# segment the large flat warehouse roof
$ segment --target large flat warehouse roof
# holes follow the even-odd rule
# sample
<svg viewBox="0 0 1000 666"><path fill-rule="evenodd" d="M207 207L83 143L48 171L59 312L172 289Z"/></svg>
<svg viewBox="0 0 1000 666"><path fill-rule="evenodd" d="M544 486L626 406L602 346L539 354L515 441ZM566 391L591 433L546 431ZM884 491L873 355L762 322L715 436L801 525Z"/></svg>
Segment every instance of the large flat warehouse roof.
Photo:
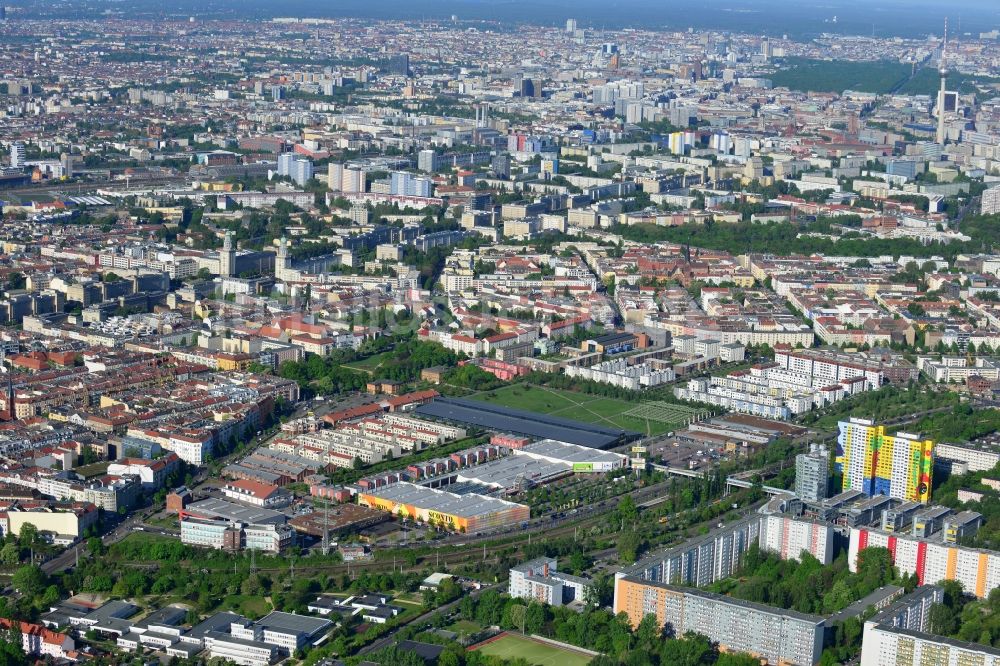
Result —
<svg viewBox="0 0 1000 666"><path fill-rule="evenodd" d="M617 429L516 409L499 406L485 402L456 398L439 398L416 408L415 413L420 416L477 426L494 431L507 432L542 439L551 439L594 448L607 448L623 440L638 438L640 434L632 431Z"/></svg>
<svg viewBox="0 0 1000 666"><path fill-rule="evenodd" d="M441 490L433 489L405 482L398 482L387 487L362 493L371 496L449 515L465 518L487 515L520 506L514 503L489 497L474 495L458 495Z"/></svg>

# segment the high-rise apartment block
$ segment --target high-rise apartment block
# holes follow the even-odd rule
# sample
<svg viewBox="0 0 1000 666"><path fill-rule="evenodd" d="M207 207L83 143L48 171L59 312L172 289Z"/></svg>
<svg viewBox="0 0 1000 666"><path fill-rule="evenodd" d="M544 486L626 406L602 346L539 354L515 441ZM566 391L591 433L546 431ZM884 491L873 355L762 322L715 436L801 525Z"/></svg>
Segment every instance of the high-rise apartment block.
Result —
<svg viewBox="0 0 1000 666"><path fill-rule="evenodd" d="M812 443L808 453L796 455L795 494L804 501L816 502L826 498L828 494L827 490L829 481L829 452L825 446Z"/></svg>
<svg viewBox="0 0 1000 666"><path fill-rule="evenodd" d="M833 526L822 521L799 519L786 515L769 515L761 517L760 540L760 548L777 554L783 559L800 560L803 552L809 553L823 564L831 564L834 558L834 535Z"/></svg>
<svg viewBox="0 0 1000 666"><path fill-rule="evenodd" d="M293 182L301 186L310 180L313 176L313 166L312 162L300 155L293 153L284 153L278 156L277 175L291 178Z"/></svg>
<svg viewBox="0 0 1000 666"><path fill-rule="evenodd" d="M674 635L680 636L690 631L701 634L718 643L723 650L748 652L773 664L787 664L791 666L811 666L818 662L823 648L825 618L744 601L691 588L684 588L617 574L615 586L614 612L627 614L632 625L636 627L647 614L655 615L660 626L669 625Z"/></svg>
<svg viewBox="0 0 1000 666"><path fill-rule="evenodd" d="M923 503L930 501L934 442L928 439L921 439L918 435L902 432L887 434L885 425L875 425L872 421L853 418L838 423L839 431L836 465L843 477L842 490L857 490L870 496L885 495L894 498Z"/></svg>
<svg viewBox="0 0 1000 666"><path fill-rule="evenodd" d="M849 567L855 571L859 552L869 547L879 547L888 549L894 565L901 574L915 574L919 584L935 584L945 580L958 580L966 592L984 598L994 589L1000 586L1000 553L963 546L947 541L949 531L962 529L962 522L969 517L974 524L982 519L978 514L966 517L959 514L953 518L955 524L944 527L943 534L928 538L869 528L851 528L848 555Z"/></svg>
<svg viewBox="0 0 1000 666"><path fill-rule="evenodd" d="M340 163L330 163L328 166L328 185L331 190L347 193L355 193L364 192L366 188L366 174L363 168L353 168Z"/></svg>
<svg viewBox="0 0 1000 666"><path fill-rule="evenodd" d="M1000 666L1000 650L989 646L961 641L929 633L931 629L930 620L930 608L943 600L943 590L937 586L926 585L905 596L888 608L865 622L860 662L861 666L917 666L928 664L947 666Z"/></svg>
<svg viewBox="0 0 1000 666"><path fill-rule="evenodd" d="M664 583L703 586L734 574L738 570L749 547L759 542L761 522L757 515L714 530L701 537L690 540L678 546L649 555L634 565L625 569L627 574L641 579Z"/></svg>
<svg viewBox="0 0 1000 666"><path fill-rule="evenodd" d="M390 180L390 193L394 195L424 197L432 197L433 187L433 182L430 178L422 177L406 172L392 172Z"/></svg>
<svg viewBox="0 0 1000 666"><path fill-rule="evenodd" d="M1000 185L984 190L981 196L981 206L980 213L983 215L990 215L1000 213Z"/></svg>
<svg viewBox="0 0 1000 666"><path fill-rule="evenodd" d="M25 147L23 143L18 142L11 145L10 150L10 166L13 168L21 168L25 167L26 155Z"/></svg>

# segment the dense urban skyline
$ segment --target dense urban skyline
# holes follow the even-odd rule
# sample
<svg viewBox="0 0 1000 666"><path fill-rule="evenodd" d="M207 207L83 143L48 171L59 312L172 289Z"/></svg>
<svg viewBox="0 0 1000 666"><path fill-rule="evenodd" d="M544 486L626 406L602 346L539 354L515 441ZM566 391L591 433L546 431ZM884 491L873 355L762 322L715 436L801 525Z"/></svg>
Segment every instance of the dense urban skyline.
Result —
<svg viewBox="0 0 1000 666"><path fill-rule="evenodd" d="M697 7L653 0L508 2L164 3L90 1L0 4L0 666L36 663L381 666L761 666L1000 666L1000 7L993 3L708 0Z"/></svg>

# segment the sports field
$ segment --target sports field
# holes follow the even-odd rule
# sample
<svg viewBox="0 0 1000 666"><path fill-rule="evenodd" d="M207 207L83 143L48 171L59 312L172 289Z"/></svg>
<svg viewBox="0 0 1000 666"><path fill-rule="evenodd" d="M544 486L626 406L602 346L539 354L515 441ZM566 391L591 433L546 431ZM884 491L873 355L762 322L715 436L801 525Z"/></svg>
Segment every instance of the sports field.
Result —
<svg viewBox="0 0 1000 666"><path fill-rule="evenodd" d="M585 653L534 640L530 638L510 633L504 633L497 637L484 642L470 648L488 655L510 660L517 659L523 659L530 664L541 666L585 666L594 658Z"/></svg>
<svg viewBox="0 0 1000 666"><path fill-rule="evenodd" d="M684 406L661 402L635 403L622 400L527 384L514 384L491 391L479 393L468 397L512 408L542 413L569 419L639 432L645 435L656 435L682 427L692 415L698 414L699 410Z"/></svg>
<svg viewBox="0 0 1000 666"><path fill-rule="evenodd" d="M692 419L705 418L711 414L706 411L687 406L658 401L651 401L642 403L626 412L626 416L642 419L647 419L678 426L686 424Z"/></svg>

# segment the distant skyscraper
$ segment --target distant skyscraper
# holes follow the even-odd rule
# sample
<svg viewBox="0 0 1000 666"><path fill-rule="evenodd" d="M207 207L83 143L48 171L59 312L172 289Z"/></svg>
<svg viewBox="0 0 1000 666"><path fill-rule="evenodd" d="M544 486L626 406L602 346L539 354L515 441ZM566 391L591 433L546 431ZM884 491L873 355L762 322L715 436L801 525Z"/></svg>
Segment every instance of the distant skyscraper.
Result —
<svg viewBox="0 0 1000 666"><path fill-rule="evenodd" d="M410 66L410 60L408 54L397 54L389 58L388 65L388 71L390 75L407 77L411 74Z"/></svg>
<svg viewBox="0 0 1000 666"><path fill-rule="evenodd" d="M525 77L521 77L519 84L519 93L521 97L526 98L541 97L541 86L533 79Z"/></svg>
<svg viewBox="0 0 1000 666"><path fill-rule="evenodd" d="M285 99L286 93L284 86L273 86L271 89L273 101L279 101Z"/></svg>
<svg viewBox="0 0 1000 666"><path fill-rule="evenodd" d="M6 20L6 7L1 2L0 4L0 21L2 21Z"/></svg>
<svg viewBox="0 0 1000 666"><path fill-rule="evenodd" d="M810 447L810 452L796 455L795 493L802 500L816 502L826 498L827 494L829 471L829 453L826 447L813 443Z"/></svg>
<svg viewBox="0 0 1000 666"><path fill-rule="evenodd" d="M947 17L945 18L944 37L942 47L939 72L940 74L940 88L937 99L937 114L938 112L936 139L937 143L943 146L946 140L945 118L946 112L946 103L947 93L946 88L948 71L946 61L947 39Z"/></svg>
<svg viewBox="0 0 1000 666"><path fill-rule="evenodd" d="M22 168L25 166L26 154L24 143L13 143L10 149L10 166L13 168Z"/></svg>
<svg viewBox="0 0 1000 666"><path fill-rule="evenodd" d="M770 60L772 56L772 48L769 40L766 36L761 43L761 54L765 60Z"/></svg>
<svg viewBox="0 0 1000 666"><path fill-rule="evenodd" d="M883 495L903 500L926 503L930 500L933 464L933 442L908 433L898 432L893 435L887 434L885 426L861 419L852 418L838 424L839 432L836 465L842 476L842 490L858 490L870 496Z"/></svg>
<svg viewBox="0 0 1000 666"><path fill-rule="evenodd" d="M570 34L574 33L577 29L577 23L576 19L567 19L565 31Z"/></svg>

